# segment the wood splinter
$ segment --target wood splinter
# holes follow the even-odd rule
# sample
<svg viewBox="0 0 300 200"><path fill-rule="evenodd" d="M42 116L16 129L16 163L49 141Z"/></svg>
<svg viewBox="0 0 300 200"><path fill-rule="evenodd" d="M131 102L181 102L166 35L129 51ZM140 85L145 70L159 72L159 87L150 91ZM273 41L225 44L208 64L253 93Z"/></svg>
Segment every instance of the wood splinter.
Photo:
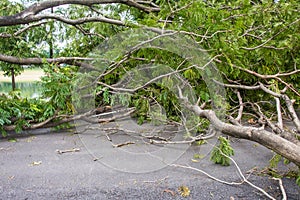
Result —
<svg viewBox="0 0 300 200"><path fill-rule="evenodd" d="M72 148L74 149L60 150L56 150L57 153L60 154L74 152L79 152L80 150L80 148Z"/></svg>
<svg viewBox="0 0 300 200"><path fill-rule="evenodd" d="M128 145L133 144L135 144L135 142L129 141L128 142L117 144L113 144L113 147L116 148Z"/></svg>

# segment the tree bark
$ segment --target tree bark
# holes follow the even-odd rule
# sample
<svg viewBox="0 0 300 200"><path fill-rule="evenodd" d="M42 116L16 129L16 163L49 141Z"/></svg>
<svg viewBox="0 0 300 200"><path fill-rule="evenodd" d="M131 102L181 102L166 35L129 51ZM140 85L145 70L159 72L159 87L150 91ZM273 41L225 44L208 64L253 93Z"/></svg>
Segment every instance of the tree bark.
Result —
<svg viewBox="0 0 300 200"><path fill-rule="evenodd" d="M214 111L210 110L204 110L199 107L195 105L191 105L186 102L185 101L185 105L199 116L207 118L212 124L216 129L227 135L240 138L249 140L254 141L270 149L286 158L300 167L300 146L281 137L280 136L266 130L253 127L239 126L234 125L223 122L217 117Z"/></svg>
<svg viewBox="0 0 300 200"><path fill-rule="evenodd" d="M49 0L37 3L36 3L30 6L26 9L21 12L14 15L6 16L1 16L0 19L0 26L11 26L15 25L26 24L37 21L42 20L36 15L43 11L47 9L63 5L70 4L80 5L87 6L91 6L95 4L109 4L118 3L128 5L128 6L136 8L143 11L147 13L160 11L160 7L147 6L136 1L132 0Z"/></svg>
<svg viewBox="0 0 300 200"><path fill-rule="evenodd" d="M12 85L12 90L14 91L16 89L15 78L14 68L12 66L11 71Z"/></svg>
<svg viewBox="0 0 300 200"><path fill-rule="evenodd" d="M73 57L66 57L52 58L48 58L48 59L36 57L30 58L21 58L13 56L3 55L5 54L0 54L0 61L1 61L13 64L24 65L38 65L46 63L55 63L59 64L63 63L68 64L73 64L80 60L83 61L93 60L93 58L89 58ZM79 66L79 63L78 64Z"/></svg>

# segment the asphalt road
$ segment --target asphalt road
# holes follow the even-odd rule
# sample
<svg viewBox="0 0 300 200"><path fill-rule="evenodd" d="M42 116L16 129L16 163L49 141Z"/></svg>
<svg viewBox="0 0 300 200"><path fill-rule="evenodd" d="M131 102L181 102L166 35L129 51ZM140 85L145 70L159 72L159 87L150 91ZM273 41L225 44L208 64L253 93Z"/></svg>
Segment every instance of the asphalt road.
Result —
<svg viewBox="0 0 300 200"><path fill-rule="evenodd" d="M109 160L102 161L101 151L108 152L112 146L98 146L101 154L96 154L92 151L93 146L87 145L80 135L69 132L53 132L45 131L43 133L18 137L16 142L10 141L6 138L0 140L0 199L117 199L229 199L268 199L262 193L246 184L232 186L220 183L209 178L205 175L195 171L171 166L159 167L160 169L144 171L141 167L140 173L126 172L128 166L122 162L134 163L134 168L144 161L142 157L138 160L130 157L125 161L120 160L119 167ZM231 144L235 149L235 159L244 174L255 167L262 169L274 154L265 148L252 142L241 140L236 140ZM173 163L182 164L187 164L203 170L217 178L230 182L235 181L239 182L240 178L234 165L227 167L218 166L209 161L209 156L200 159L200 162L192 162L194 153L202 154L198 147L190 147ZM277 199L282 199L278 183L266 176L257 176L251 173L249 180L269 193ZM293 179L284 179L283 184L289 199L300 200L299 188ZM189 187L190 195L182 198L177 189L182 186ZM120 159L111 154L111 161ZM67 150L74 150L74 152L61 153ZM153 169L156 167L154 162Z"/></svg>

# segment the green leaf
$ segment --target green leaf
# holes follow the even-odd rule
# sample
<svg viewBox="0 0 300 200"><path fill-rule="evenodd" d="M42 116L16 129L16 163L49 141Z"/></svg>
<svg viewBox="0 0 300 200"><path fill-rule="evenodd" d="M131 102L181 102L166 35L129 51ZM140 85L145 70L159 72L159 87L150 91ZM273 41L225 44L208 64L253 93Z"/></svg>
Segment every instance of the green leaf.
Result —
<svg viewBox="0 0 300 200"><path fill-rule="evenodd" d="M17 139L13 138L9 138L8 141L13 143L17 142Z"/></svg>
<svg viewBox="0 0 300 200"><path fill-rule="evenodd" d="M282 156L278 154L276 154L270 159L269 163L269 167L272 168L276 168L281 160L282 160Z"/></svg>
<svg viewBox="0 0 300 200"><path fill-rule="evenodd" d="M211 155L211 159L214 163L219 164L223 166L229 166L230 164L230 160L231 159L227 158L233 155L234 155L234 151L229 142L227 139L221 136L217 139L219 140L219 144L218 146L213 148Z"/></svg>
<svg viewBox="0 0 300 200"><path fill-rule="evenodd" d="M296 184L300 187L300 174L296 180Z"/></svg>

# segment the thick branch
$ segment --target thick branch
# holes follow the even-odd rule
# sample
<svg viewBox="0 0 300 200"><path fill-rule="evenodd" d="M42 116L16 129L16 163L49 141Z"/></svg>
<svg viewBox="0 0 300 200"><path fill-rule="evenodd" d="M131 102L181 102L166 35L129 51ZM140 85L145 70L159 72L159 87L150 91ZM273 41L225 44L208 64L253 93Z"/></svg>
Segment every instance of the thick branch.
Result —
<svg viewBox="0 0 300 200"><path fill-rule="evenodd" d="M214 111L210 110L202 110L199 106L195 105L191 105L187 100L187 99L183 97L181 91L179 91L180 98L183 100L188 109L194 112L201 117L207 118L216 129L223 132L225 134L232 136L254 141L272 150L288 159L293 162L300 167L300 146L285 139L271 132L261 129L253 127L242 126L238 126L226 123L220 120L216 115Z"/></svg>
<svg viewBox="0 0 300 200"><path fill-rule="evenodd" d="M21 12L14 15L0 17L0 26L10 26L22 24L27 24L32 22L37 21L38 17L37 14L38 14L44 10L55 7L68 4L71 4L87 6L91 6L95 4L109 4L118 3L127 5L131 7L134 7L138 9L148 13L152 12L156 12L160 10L158 7L154 6L155 7L150 7L132 0L49 0L37 3L36 3L32 5L26 9Z"/></svg>
<svg viewBox="0 0 300 200"><path fill-rule="evenodd" d="M64 17L52 14L44 14L46 15L41 15L33 17L32 18L33 21L39 21L45 19L54 19L70 25L76 25L83 24L89 22L100 22L112 24L114 25L125 26L125 23L119 20L112 19L101 16L95 17L88 17L76 19L72 19L64 18Z"/></svg>
<svg viewBox="0 0 300 200"><path fill-rule="evenodd" d="M21 58L13 56L3 55L5 54L0 54L0 61L7 62L12 64L27 65L37 65L47 63L53 63L62 64L60 63L79 65L77 66L82 66L83 64L75 61L83 60L87 61L88 60L92 60L91 58L73 57L68 57L50 58L40 58L36 57L32 58Z"/></svg>
<svg viewBox="0 0 300 200"><path fill-rule="evenodd" d="M251 140L257 142L283 156L296 164L300 167L300 146L297 145L271 132L252 127L244 127L228 124L220 120L215 114L212 110L203 110L198 106L191 106L187 106L200 116L208 118L213 125L219 130L228 135L245 139Z"/></svg>

